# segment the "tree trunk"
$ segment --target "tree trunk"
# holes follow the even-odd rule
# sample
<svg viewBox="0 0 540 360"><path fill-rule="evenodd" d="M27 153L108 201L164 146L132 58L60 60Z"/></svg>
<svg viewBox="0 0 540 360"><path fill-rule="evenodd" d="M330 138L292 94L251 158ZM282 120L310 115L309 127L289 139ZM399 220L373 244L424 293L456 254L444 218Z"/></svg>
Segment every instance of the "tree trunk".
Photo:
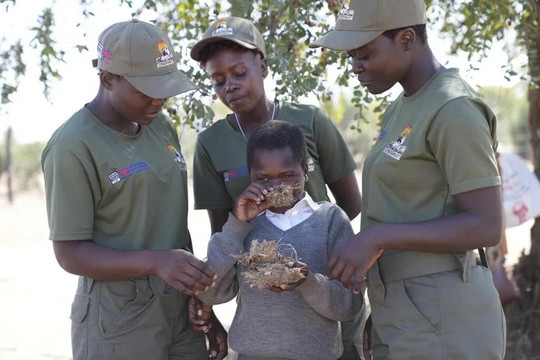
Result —
<svg viewBox="0 0 540 360"><path fill-rule="evenodd" d="M7 194L9 203L13 203L12 177L12 128L8 127L6 134L6 162L5 167L7 178Z"/></svg>
<svg viewBox="0 0 540 360"><path fill-rule="evenodd" d="M531 245L529 254L521 256L514 269L514 278L519 286L522 298L518 301L505 306L505 313L507 321L507 348L506 359L540 359L540 218L536 218L535 223L531 230ZM529 107L529 124L532 159L536 176L540 179L540 40L540 32L536 31L529 34L526 40L531 80L528 93ZM538 17L532 23L536 24Z"/></svg>
<svg viewBox="0 0 540 360"><path fill-rule="evenodd" d="M536 176L540 179L540 88L534 87L529 90L529 120L530 138L532 154L532 159ZM531 230L531 247L530 254L533 261L536 266L534 270L534 278L538 280L540 273L540 218L537 218Z"/></svg>
<svg viewBox="0 0 540 360"><path fill-rule="evenodd" d="M540 32L536 31L535 36L529 39L528 48L530 74L532 80L529 89L529 125L530 139L532 155L532 159L536 176L540 179L540 52ZM530 254L534 265L535 263L533 278L535 281L539 279L540 271L540 218L537 218L534 225L531 230L531 247ZM536 18L536 24L538 21L538 12ZM537 12L540 10L535 8Z"/></svg>

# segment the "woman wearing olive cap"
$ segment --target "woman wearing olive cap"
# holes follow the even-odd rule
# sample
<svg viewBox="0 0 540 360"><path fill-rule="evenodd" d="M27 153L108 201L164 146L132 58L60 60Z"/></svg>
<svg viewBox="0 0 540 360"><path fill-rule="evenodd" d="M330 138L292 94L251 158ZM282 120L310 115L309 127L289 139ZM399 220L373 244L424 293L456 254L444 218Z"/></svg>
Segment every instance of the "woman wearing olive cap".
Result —
<svg viewBox="0 0 540 360"><path fill-rule="evenodd" d="M246 165L246 142L252 132L266 122L278 119L292 123L301 129L306 139L308 150L309 179L304 187L315 201L329 201L327 186L340 207L353 219L360 213L361 197L354 172L356 165L351 154L338 130L326 114L317 107L294 103L271 101L265 93L264 78L269 74L264 40L261 34L251 21L236 17L226 17L213 22L205 32L202 39L193 46L190 57L200 62L212 82L217 97L233 112L217 122L199 134L194 155L194 186L195 208L208 210L212 234L221 230L234 206L234 200L250 183ZM365 308L357 318L344 323L343 331L345 353L343 358L352 360L362 358L362 332L368 312Z"/></svg>
<svg viewBox="0 0 540 360"><path fill-rule="evenodd" d="M373 322L373 350L375 359L503 359L505 351L505 319L488 267L476 264L472 250L497 244L501 237L501 183L495 158L496 140L496 120L491 110L459 76L456 69L446 69L435 59L426 41L425 3L421 0L353 0L341 9L335 29L309 46L346 51L350 54L354 72L363 86L373 94L383 93L399 82L404 91L385 112L380 135L365 161L362 180L364 198L360 232L352 238L330 262L328 275L341 280L347 286L355 287L366 275Z"/></svg>
<svg viewBox="0 0 540 360"><path fill-rule="evenodd" d="M99 89L95 98L79 110L53 134L42 155L50 233L57 261L66 271L80 276L71 312L73 359L110 359L199 360L208 359L204 335L190 330L187 312L188 297L213 285L215 274L189 251L191 242L187 226L187 184L186 167L176 131L160 110L167 98L196 88L178 69L174 52L168 37L157 26L134 20L111 25L100 34L98 47Z"/></svg>

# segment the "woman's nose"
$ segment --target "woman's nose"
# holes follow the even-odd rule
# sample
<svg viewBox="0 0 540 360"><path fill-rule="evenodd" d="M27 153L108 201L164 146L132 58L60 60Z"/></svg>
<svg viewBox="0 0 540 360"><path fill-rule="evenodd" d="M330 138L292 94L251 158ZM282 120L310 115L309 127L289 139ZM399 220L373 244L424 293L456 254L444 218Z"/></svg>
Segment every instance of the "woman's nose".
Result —
<svg viewBox="0 0 540 360"><path fill-rule="evenodd" d="M362 61L354 60L353 59L352 66L352 72L357 75L364 71L364 67L361 62Z"/></svg>
<svg viewBox="0 0 540 360"><path fill-rule="evenodd" d="M163 99L152 99L152 104L155 106L159 106L159 107L163 106L167 99L165 98Z"/></svg>
<svg viewBox="0 0 540 360"><path fill-rule="evenodd" d="M268 181L268 185L272 187L276 187L282 183L283 181L282 179L278 178L274 179L269 179Z"/></svg>
<svg viewBox="0 0 540 360"><path fill-rule="evenodd" d="M238 86L235 82L228 80L226 86L226 91L229 92L236 90L238 87Z"/></svg>

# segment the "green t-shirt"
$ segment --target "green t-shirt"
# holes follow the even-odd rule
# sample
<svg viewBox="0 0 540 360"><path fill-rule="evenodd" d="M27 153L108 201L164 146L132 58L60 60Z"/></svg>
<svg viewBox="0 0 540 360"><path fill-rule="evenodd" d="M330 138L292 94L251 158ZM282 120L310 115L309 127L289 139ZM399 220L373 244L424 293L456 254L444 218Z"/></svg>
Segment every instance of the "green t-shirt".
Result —
<svg viewBox="0 0 540 360"><path fill-rule="evenodd" d="M226 119L221 119L199 134L197 141L194 158L193 176L195 204L195 209L229 210L233 208L235 198L251 183L246 164L246 142L242 135L233 129ZM314 106L288 103L281 103L276 119L289 122L299 127L305 136L308 153L309 179L304 188L316 202L325 200L329 200L327 193L326 185L342 178L355 170L356 164L340 133L330 119L321 110Z"/></svg>
<svg viewBox="0 0 540 360"><path fill-rule="evenodd" d="M143 126L137 136L129 136L109 128L96 118L85 107L76 113L54 133L43 152L42 157L51 240L91 240L96 243L123 250L185 248L188 243L187 212L188 208L186 164L181 154L177 133L165 116L159 115L149 126Z"/></svg>
<svg viewBox="0 0 540 360"><path fill-rule="evenodd" d="M362 187L363 200L361 225L362 229L376 222L417 222L441 217L458 212L452 195L482 188L501 185L495 156L496 144L496 119L489 107L483 103L473 89L462 80L456 69L446 69L437 74L411 97L401 95L393 102L384 115L381 134L364 163Z"/></svg>

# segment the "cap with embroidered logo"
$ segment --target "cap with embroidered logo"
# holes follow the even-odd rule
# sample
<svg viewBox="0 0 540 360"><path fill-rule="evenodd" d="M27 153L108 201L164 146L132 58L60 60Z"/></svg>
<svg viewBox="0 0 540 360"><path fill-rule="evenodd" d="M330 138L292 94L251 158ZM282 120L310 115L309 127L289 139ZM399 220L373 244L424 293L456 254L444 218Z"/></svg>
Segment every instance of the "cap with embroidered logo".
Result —
<svg viewBox="0 0 540 360"><path fill-rule="evenodd" d="M113 74L122 76L136 88L144 94L152 98L159 99L167 98L197 88L177 67L177 59L169 38L161 29L152 24L136 20L132 20L114 24L110 26L101 33L98 39L98 59L94 62L94 66Z"/></svg>
<svg viewBox="0 0 540 360"><path fill-rule="evenodd" d="M424 0L344 0L341 9L338 14L335 29L308 45L312 48L321 47L337 50L347 51L356 49L365 45L374 40L385 31L411 26L426 24L426 13Z"/></svg>
<svg viewBox="0 0 540 360"><path fill-rule="evenodd" d="M266 58L265 44L262 36L260 32L252 22L246 19L237 17L224 17L213 22L203 35L202 39L195 44L191 50L191 56L194 60L198 61L202 60L202 51L209 44L225 40L229 40L251 50L257 50L261 52L264 58Z"/></svg>

